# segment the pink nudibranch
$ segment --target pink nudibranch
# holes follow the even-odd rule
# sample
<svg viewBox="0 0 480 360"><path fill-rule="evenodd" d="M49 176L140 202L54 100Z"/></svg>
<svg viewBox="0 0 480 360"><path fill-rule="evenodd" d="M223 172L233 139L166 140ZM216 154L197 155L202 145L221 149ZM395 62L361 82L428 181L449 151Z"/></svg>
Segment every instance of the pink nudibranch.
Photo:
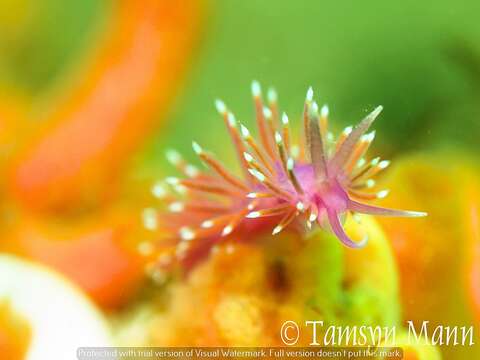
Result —
<svg viewBox="0 0 480 360"><path fill-rule="evenodd" d="M170 177L154 185L153 194L167 202L169 211L179 216L171 218L166 226L178 240L174 256L181 259L203 241L211 247L234 232L251 232L254 227L262 223L270 226L271 220L275 220L273 234L277 234L288 226L296 225L309 230L316 224L323 228L330 228L342 243L349 247L360 248L366 244L367 236L358 243L349 238L342 225L341 215L359 213L386 216L400 216L415 217L426 216L423 212L397 210L379 207L359 202L385 197L389 191L374 192L370 190L375 184L373 177L389 165L389 161L376 158L366 162L365 155L375 136L374 132L366 133L383 108L379 105L355 127L346 127L336 140L328 129L328 108L325 104L320 110L313 98L313 89L308 89L303 111L304 134L300 140L301 146L293 146L287 114L279 115L276 92L271 88L268 92L268 105L264 105L259 83L254 81L252 87L259 141L254 139L247 128L238 122L222 101L216 100L217 111L222 115L235 148L243 173L242 179L229 171L194 141L193 150L212 171L204 172L185 162L177 152L169 150L166 157L187 177L183 179ZM145 227L154 230L160 218L156 210L151 207L144 212ZM171 186L181 197L168 194L165 184ZM167 263L171 260L166 255L161 261Z"/></svg>

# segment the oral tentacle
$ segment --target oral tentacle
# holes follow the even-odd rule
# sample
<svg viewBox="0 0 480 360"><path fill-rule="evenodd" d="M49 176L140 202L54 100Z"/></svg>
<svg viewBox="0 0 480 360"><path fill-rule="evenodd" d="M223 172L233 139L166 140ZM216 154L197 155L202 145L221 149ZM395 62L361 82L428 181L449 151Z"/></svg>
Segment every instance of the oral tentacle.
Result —
<svg viewBox="0 0 480 360"><path fill-rule="evenodd" d="M310 146L309 114L313 99L313 91L312 87L309 87L306 96L304 104L303 115L303 135L301 139L304 141L303 145L300 149L303 155L305 155L307 161L311 161L308 150Z"/></svg>
<svg viewBox="0 0 480 360"><path fill-rule="evenodd" d="M354 242L346 233L342 225L338 215L335 211L327 210L328 219L333 232L340 240L343 244L351 248L362 248L367 244L368 240L368 235L365 235L363 239L359 242Z"/></svg>
<svg viewBox="0 0 480 360"><path fill-rule="evenodd" d="M308 135L309 141L309 156L311 159L315 175L316 182L319 183L323 182L328 176L327 169L327 165L324 145L320 129L318 112L318 108L314 102L310 108L309 115L309 125L308 129L309 133Z"/></svg>
<svg viewBox="0 0 480 360"><path fill-rule="evenodd" d="M331 162L332 164L332 173L337 174L343 167L348 160L356 144L360 138L369 128L378 115L379 115L383 108L382 106L379 106L375 109L360 122L351 132L347 137L338 150L335 154Z"/></svg>
<svg viewBox="0 0 480 360"><path fill-rule="evenodd" d="M424 212L410 211L393 209L380 207L357 202L350 199L348 202L348 209L356 212L365 214L381 216L404 217L423 217L429 215Z"/></svg>

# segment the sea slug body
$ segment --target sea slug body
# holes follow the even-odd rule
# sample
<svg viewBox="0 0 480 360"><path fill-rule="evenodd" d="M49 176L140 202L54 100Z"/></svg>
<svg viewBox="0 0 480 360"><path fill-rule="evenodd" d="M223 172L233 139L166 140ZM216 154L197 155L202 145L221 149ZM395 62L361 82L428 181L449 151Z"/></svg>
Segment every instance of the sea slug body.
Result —
<svg viewBox="0 0 480 360"><path fill-rule="evenodd" d="M407 211L384 208L364 203L365 201L383 198L388 194L387 190L372 192L375 185L374 177L389 165L389 161L378 158L366 160L365 155L375 136L375 131L366 133L382 110L381 106L377 107L354 127L346 127L336 139L328 128L329 109L325 104L320 110L313 98L313 88L308 89L303 109L303 133L299 141L300 145L294 145L287 114L279 114L276 91L269 89L267 104L263 102L260 84L255 81L251 84L259 137L257 142L246 126L240 124L222 101L217 100L215 104L226 125L241 166L242 177L235 175L197 143L193 141L193 150L210 171L201 171L187 162L176 152L170 149L167 153L167 158L186 178L169 177L153 187L152 193L168 204L169 217L149 207L144 213L144 222L147 228L155 230L159 221L164 218L164 230L173 245L162 252L157 261L162 265L170 264L175 258L180 260L188 258L189 254L199 254L215 248L216 244L234 233L250 233L259 226L271 226L273 236L288 227L310 230L316 225L331 230L342 243L351 248L362 248L367 242L367 236L357 242L347 235L342 225L343 215L356 213L376 215L418 217L427 215L423 212ZM176 194L170 195L167 187L172 188Z"/></svg>

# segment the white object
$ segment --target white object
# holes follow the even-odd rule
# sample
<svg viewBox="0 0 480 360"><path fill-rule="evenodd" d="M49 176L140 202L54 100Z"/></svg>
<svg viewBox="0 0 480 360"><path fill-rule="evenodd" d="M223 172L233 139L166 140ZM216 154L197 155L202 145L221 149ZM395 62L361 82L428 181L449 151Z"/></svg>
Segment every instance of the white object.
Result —
<svg viewBox="0 0 480 360"><path fill-rule="evenodd" d="M77 348L82 347L99 347L114 346L108 325L104 317L79 289L66 278L44 266L9 255L0 255L0 301L7 300L14 311L28 322L32 331L32 336L25 360L50 360L54 359L71 360L77 359Z"/></svg>

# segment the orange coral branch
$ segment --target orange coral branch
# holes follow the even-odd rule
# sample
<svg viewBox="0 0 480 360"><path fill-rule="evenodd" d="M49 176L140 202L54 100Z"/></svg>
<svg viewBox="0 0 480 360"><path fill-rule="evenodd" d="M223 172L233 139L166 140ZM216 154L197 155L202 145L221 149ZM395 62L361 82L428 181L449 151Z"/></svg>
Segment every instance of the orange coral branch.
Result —
<svg viewBox="0 0 480 360"><path fill-rule="evenodd" d="M108 210L107 214L97 214L98 219L80 223L59 225L59 224L42 222L26 216L8 233L4 235L1 250L13 253L44 264L60 272L74 282L98 304L107 308L116 308L126 303L136 292L144 281L144 273L145 261L134 246L131 237L135 238L142 235L137 233L130 212Z"/></svg>
<svg viewBox="0 0 480 360"><path fill-rule="evenodd" d="M26 320L14 311L7 300L2 300L0 303L0 353L3 359L16 360L20 360L25 358L32 336L32 330Z"/></svg>
<svg viewBox="0 0 480 360"><path fill-rule="evenodd" d="M16 198L29 207L44 209L62 209L75 207L89 199L107 196L112 180L124 165L126 156L134 150L157 122L157 111L164 112L174 94L186 64L187 56L191 51L198 23L198 3L194 1L129 0L118 2L117 14L104 43L95 57L80 86L74 89L66 102L56 105L43 130L14 161L10 182Z"/></svg>
<svg viewBox="0 0 480 360"><path fill-rule="evenodd" d="M480 320L480 206L478 189L472 185L468 192L469 203L467 204L466 223L466 233L469 238L467 250L469 250L470 258L467 262L467 290L468 288L470 302L472 306L476 317Z"/></svg>

